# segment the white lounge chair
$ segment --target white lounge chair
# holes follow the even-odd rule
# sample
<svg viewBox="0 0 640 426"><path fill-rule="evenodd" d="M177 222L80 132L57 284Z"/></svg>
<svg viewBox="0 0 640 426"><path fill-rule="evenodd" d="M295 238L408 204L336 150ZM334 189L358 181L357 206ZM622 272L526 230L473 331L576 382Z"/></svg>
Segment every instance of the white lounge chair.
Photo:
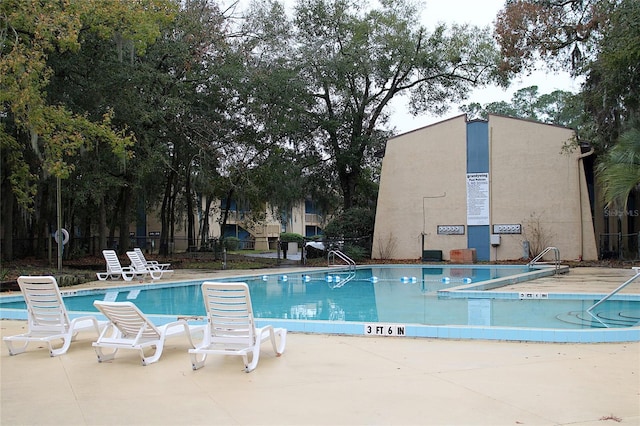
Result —
<svg viewBox="0 0 640 426"><path fill-rule="evenodd" d="M164 270L168 270L170 267L170 263L159 263L158 261L152 260L147 260L143 252L140 248L134 248L134 250L138 256L146 265Z"/></svg>
<svg viewBox="0 0 640 426"><path fill-rule="evenodd" d="M102 252L106 262L106 272L100 272L96 273L98 280L117 279L122 278L126 281L131 281L139 276L133 268L129 266L123 267L120 262L116 252L113 250L104 250Z"/></svg>
<svg viewBox="0 0 640 426"><path fill-rule="evenodd" d="M186 320L179 320L157 327L133 302L116 302L94 301L94 306L110 321L100 335L97 341L92 344L95 349L99 362L113 360L119 349L131 349L139 351L142 361L142 366L157 362L162 354L166 338L179 335L186 335L192 349L194 347L192 333L204 330L205 325L189 325ZM155 346L155 350L151 356L145 356L144 350ZM112 349L111 353L103 353L103 347Z"/></svg>
<svg viewBox="0 0 640 426"><path fill-rule="evenodd" d="M169 275L173 274L174 270L161 269L160 267L146 264L138 255L135 251L127 251L127 255L131 262L131 266L136 273L140 276L144 276L149 275L153 280L157 280L161 278L165 275Z"/></svg>
<svg viewBox="0 0 640 426"><path fill-rule="evenodd" d="M63 301L55 278L51 276L20 276L17 281L26 302L28 319L28 332L23 334L2 337L8 347L10 355L14 355L24 352L30 342L47 343L51 357L66 353L78 332L83 330L92 329L99 335L100 331L100 325L95 316L86 316L70 319ZM53 342L62 340L62 346L58 348L53 348ZM13 345L18 342L23 345L17 346Z"/></svg>
<svg viewBox="0 0 640 426"><path fill-rule="evenodd" d="M261 343L269 338L276 356L280 356L284 351L286 343L286 336L287 330L283 328L274 328L270 325L260 328L255 327L249 289L246 283L225 283L203 282L202 289L208 320L202 343L195 348L189 350L193 370L203 367L208 354L229 355L241 356L244 362L246 373L251 372L256 368L259 359ZM276 335L279 336L279 346L276 342ZM252 355L250 363L248 359L248 353Z"/></svg>

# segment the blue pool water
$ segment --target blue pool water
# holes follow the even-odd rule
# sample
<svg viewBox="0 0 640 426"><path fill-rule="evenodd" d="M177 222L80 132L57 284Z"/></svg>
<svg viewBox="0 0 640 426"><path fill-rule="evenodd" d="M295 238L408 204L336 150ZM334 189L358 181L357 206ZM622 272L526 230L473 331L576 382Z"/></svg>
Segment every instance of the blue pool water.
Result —
<svg viewBox="0 0 640 426"><path fill-rule="evenodd" d="M224 280L248 282L255 316L270 323L278 322L293 331L356 334L369 334L372 324L382 324L402 335L468 338L497 338L507 340L536 340L531 333L554 331L554 341L582 341L571 336L578 330L606 331L629 328L633 337L638 333L636 327L640 321L640 298L627 295L607 301L598 307L595 319L585 311L603 296L532 293L524 294L484 290L509 283L527 280L553 272L529 269L525 266L454 266L395 265L360 268L352 272L341 270L314 271L296 274L273 274ZM178 283L151 284L106 290L75 291L64 299L67 309L73 312L98 312L92 305L94 300L132 300L145 314L166 320L176 316L201 316L205 314L200 288L201 281ZM19 296L14 302L2 297L1 309L5 318L8 311L24 310L24 304Z"/></svg>

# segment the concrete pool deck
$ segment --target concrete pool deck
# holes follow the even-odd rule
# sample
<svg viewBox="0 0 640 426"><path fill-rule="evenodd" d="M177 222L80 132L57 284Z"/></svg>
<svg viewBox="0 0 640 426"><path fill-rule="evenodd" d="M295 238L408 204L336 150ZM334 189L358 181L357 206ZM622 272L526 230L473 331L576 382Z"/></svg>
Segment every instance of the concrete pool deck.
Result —
<svg viewBox="0 0 640 426"><path fill-rule="evenodd" d="M143 368L136 351L120 351L114 361L99 364L91 344L96 336L82 332L66 354L52 359L47 350L32 343L25 353L10 358L4 343L0 355L0 425L255 425L259 424L296 425L570 425L640 424L640 342L583 344L511 342L474 340L445 340L425 338L363 337L289 333L285 354L277 359L265 344L257 370L246 374L238 357L209 357L205 368L192 372L185 339L169 339L159 362ZM534 286L545 286L545 291L609 293L632 275L630 269L574 268L566 276L537 279ZM25 330L26 321L4 320L0 322L1 336L17 334ZM172 280L222 278L228 274L178 271ZM640 282L635 282L624 291L640 293ZM87 284L91 288L105 282Z"/></svg>

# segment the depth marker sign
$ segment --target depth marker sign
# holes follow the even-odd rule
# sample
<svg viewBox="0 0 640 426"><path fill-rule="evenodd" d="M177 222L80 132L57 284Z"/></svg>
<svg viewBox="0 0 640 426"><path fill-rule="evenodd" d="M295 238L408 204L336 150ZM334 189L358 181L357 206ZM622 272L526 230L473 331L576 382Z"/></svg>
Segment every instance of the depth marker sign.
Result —
<svg viewBox="0 0 640 426"><path fill-rule="evenodd" d="M405 325L395 324L370 323L372 324L364 324L364 335L381 336L405 336Z"/></svg>

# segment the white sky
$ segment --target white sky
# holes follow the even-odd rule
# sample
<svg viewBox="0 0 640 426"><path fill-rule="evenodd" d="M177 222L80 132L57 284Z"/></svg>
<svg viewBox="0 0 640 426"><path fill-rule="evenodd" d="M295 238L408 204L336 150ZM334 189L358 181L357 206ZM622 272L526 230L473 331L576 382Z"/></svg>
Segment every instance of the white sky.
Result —
<svg viewBox="0 0 640 426"><path fill-rule="evenodd" d="M466 24L481 26L493 25L497 14L502 8L505 0L425 0L426 6L422 15L422 22L430 31L438 22ZM581 86L567 73L553 73L541 69L528 76L523 76L513 81L510 87L506 90L496 87L489 87L473 91L468 100L461 103L465 104L476 102L483 104L501 101L510 101L514 91L537 84L539 94L550 93L555 90L563 90L577 92ZM392 103L393 111L391 118L391 125L396 127L397 133L402 133L444 120L461 114L457 105L452 105L449 111L443 116L422 115L414 117L408 113L406 98L399 98Z"/></svg>

